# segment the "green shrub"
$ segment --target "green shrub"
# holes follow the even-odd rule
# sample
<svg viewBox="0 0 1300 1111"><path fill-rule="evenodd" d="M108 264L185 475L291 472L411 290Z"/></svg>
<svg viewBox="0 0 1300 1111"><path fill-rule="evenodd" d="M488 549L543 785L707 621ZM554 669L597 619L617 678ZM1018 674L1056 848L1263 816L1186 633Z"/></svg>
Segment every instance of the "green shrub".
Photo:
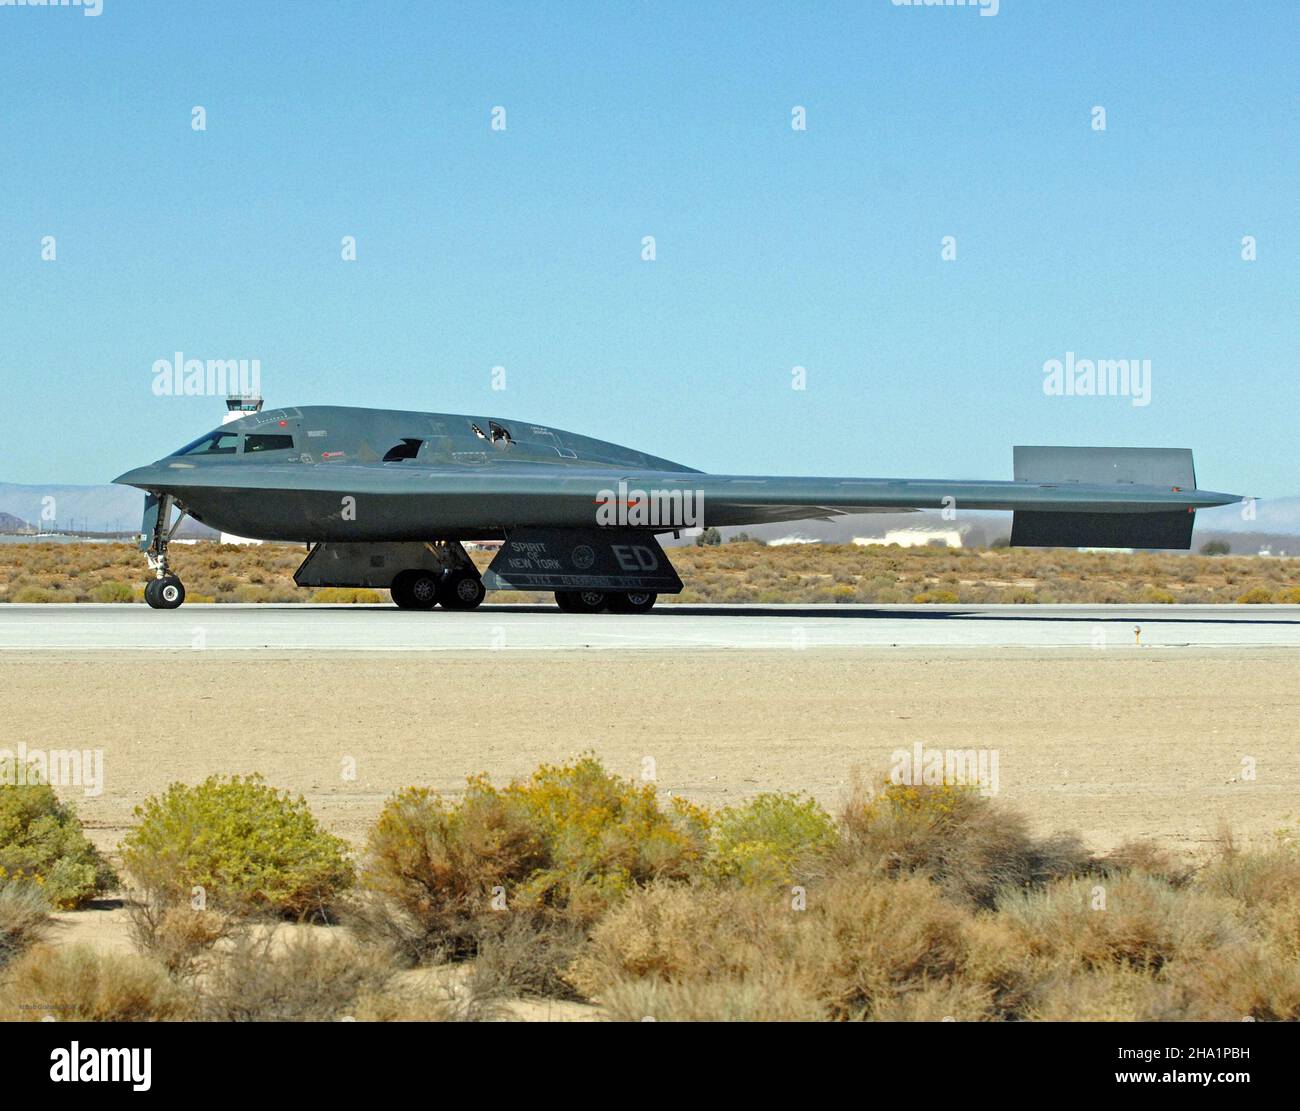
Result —
<svg viewBox="0 0 1300 1111"><path fill-rule="evenodd" d="M95 589L93 595L95 602L109 604L133 602L135 592L133 587L125 583L114 581L100 583Z"/></svg>
<svg viewBox="0 0 1300 1111"><path fill-rule="evenodd" d="M127 871L152 902L165 908L191 899L192 887L202 887L209 907L237 912L261 912L294 917L327 912L341 891L351 884L353 876L345 842L322 830L303 799L274 789L255 776L211 777L194 787L174 783L163 795L148 798L135 812L141 823L122 840L122 858Z"/></svg>
<svg viewBox="0 0 1300 1111"><path fill-rule="evenodd" d="M712 823L713 844L710 865L714 874L746 884L792 882L801 868L826 855L836 844L838 837L833 821L814 799L791 794L762 794L739 806L725 809L715 816Z"/></svg>
<svg viewBox="0 0 1300 1111"><path fill-rule="evenodd" d="M1253 587L1238 596L1236 600L1237 604L1269 604L1272 600L1272 593L1267 589L1263 587Z"/></svg>
<svg viewBox="0 0 1300 1111"><path fill-rule="evenodd" d="M0 890L14 883L30 882L39 886L50 905L57 909L76 909L116 884L116 875L87 838L71 805L60 802L52 787L36 781L35 769L29 766L21 777L14 760L0 762Z"/></svg>
<svg viewBox="0 0 1300 1111"><path fill-rule="evenodd" d="M60 597L52 590L45 588L33 586L25 586L16 591L12 598L13 602L23 604L48 604L58 602Z"/></svg>

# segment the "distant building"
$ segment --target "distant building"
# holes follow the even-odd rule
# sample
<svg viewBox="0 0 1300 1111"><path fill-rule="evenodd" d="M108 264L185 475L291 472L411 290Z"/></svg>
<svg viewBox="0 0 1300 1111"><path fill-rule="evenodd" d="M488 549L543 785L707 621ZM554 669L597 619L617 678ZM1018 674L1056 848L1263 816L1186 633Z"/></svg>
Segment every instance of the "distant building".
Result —
<svg viewBox="0 0 1300 1111"><path fill-rule="evenodd" d="M860 546L896 545L907 548L914 547L941 546L952 548L961 548L963 544L962 530L956 529L907 528L890 530L886 532L883 538L867 537L853 537L853 544Z"/></svg>

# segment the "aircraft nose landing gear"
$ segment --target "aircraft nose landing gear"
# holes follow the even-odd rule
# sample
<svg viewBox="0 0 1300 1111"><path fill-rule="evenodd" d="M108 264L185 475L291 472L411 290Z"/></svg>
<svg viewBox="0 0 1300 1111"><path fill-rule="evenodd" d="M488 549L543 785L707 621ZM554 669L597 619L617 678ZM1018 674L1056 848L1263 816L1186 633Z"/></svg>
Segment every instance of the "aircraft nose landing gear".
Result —
<svg viewBox="0 0 1300 1111"><path fill-rule="evenodd" d="M186 592L180 578L170 572L167 549L169 542L186 514L183 510L174 522L170 521L174 501L169 495L155 497L151 495L146 500L143 545L150 568L156 575L146 584L144 592L145 601L153 609L177 609L185 600Z"/></svg>

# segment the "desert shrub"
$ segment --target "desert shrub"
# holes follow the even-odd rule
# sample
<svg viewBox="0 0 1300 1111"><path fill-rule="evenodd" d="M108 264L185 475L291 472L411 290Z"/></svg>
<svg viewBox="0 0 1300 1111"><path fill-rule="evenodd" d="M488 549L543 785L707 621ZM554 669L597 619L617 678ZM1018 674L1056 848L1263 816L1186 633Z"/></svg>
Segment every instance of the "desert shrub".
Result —
<svg viewBox="0 0 1300 1111"><path fill-rule="evenodd" d="M529 779L498 790L481 777L470 779L464 799L455 804L421 788L402 791L387 803L367 840L361 887L373 898L353 911L360 929L371 937L386 937L415 958L442 948L455 957L478 949L478 917L502 911L560 915L577 921L590 920L628 890L658 877L680 878L692 872L703 855L707 838L703 813L677 802L668 812L659 807L652 785L639 786L610 774L591 756L563 766L539 768Z"/></svg>
<svg viewBox="0 0 1300 1111"><path fill-rule="evenodd" d="M1179 991L1185 1017L1202 1021L1239 1021L1250 1018L1260 1021L1300 1021L1300 961L1295 952L1277 944L1246 941L1215 949L1194 959L1173 962L1167 970L1167 979Z"/></svg>
<svg viewBox="0 0 1300 1111"><path fill-rule="evenodd" d="M1281 604L1300 604L1300 587L1289 587L1278 592L1276 596L1275 601Z"/></svg>
<svg viewBox="0 0 1300 1111"><path fill-rule="evenodd" d="M50 925L49 904L40 888L35 883L11 883L0 888L0 968L6 965L41 938Z"/></svg>
<svg viewBox="0 0 1300 1111"><path fill-rule="evenodd" d="M601 920L566 976L580 991L605 1003L609 992L632 982L643 997L649 983L689 986L712 983L749 988L779 983L804 998L803 1015L815 1010L834 1018L867 1018L888 1000L930 984L952 982L961 970L968 951L964 933L969 913L946 899L935 886L919 876L863 878L844 876L808 892L806 909L796 911L789 900L750 889L661 884L630 896Z"/></svg>
<svg viewBox="0 0 1300 1111"><path fill-rule="evenodd" d="M924 591L915 595L912 600L917 603L955 604L959 602L959 594L949 590L933 590L931 591Z"/></svg>
<svg viewBox="0 0 1300 1111"><path fill-rule="evenodd" d="M218 942L237 935L243 930L243 920L219 911L194 909L186 905L163 906L150 902L137 902L130 907L130 936L137 949L163 966L173 977L184 978L200 972L200 962Z"/></svg>
<svg viewBox="0 0 1300 1111"><path fill-rule="evenodd" d="M160 796L150 797L134 811L140 822L121 842L124 867L149 901L163 908L190 901L193 887L202 887L206 903L216 909L239 912L260 912L293 917L326 912L353 878L345 842L322 830L302 798L272 789L258 776L211 777L195 787L175 783Z"/></svg>
<svg viewBox="0 0 1300 1111"><path fill-rule="evenodd" d="M1247 590L1236 598L1237 604L1266 604L1272 602L1272 592L1265 588L1257 586Z"/></svg>
<svg viewBox="0 0 1300 1111"><path fill-rule="evenodd" d="M59 801L52 787L39 781L34 765L20 771L13 759L0 763L0 890L14 883L32 882L41 888L49 904L56 909L74 909L85 905L95 896L113 887L118 882L111 868L87 838L72 806Z"/></svg>
<svg viewBox="0 0 1300 1111"><path fill-rule="evenodd" d="M762 794L739 806L722 810L712 820L712 849L709 862L712 874L744 883L790 883L799 871L829 854L839 838L833 821L815 800L790 794Z"/></svg>
<svg viewBox="0 0 1300 1111"><path fill-rule="evenodd" d="M139 1022L148 1021L173 1021L192 1017L192 995L174 982L160 965L135 955L99 951L90 946L82 944L56 948L37 946L7 968L0 992L0 1017L12 1020L40 1021L49 1016L59 1021Z"/></svg>
<svg viewBox="0 0 1300 1111"><path fill-rule="evenodd" d="M972 787L957 785L913 785L888 783L869 799L856 790L841 818L843 837L839 865L850 870L923 873L931 877L949 896L961 902L991 908L1003 888L1028 888L1059 876L1073 874L1086 868L1091 860L1074 834L1035 840L1022 816L999 807Z"/></svg>
<svg viewBox="0 0 1300 1111"><path fill-rule="evenodd" d="M296 933L286 940L273 930L244 933L213 962L202 984L199 1004L200 1018L223 1022L276 1021L332 1021L354 1016L363 996L381 994L396 971L374 955L341 938L315 936L313 932Z"/></svg>
<svg viewBox="0 0 1300 1111"><path fill-rule="evenodd" d="M528 822L537 830L547 858L545 866L530 875L516 896L520 905L562 907L575 917L587 917L604 909L613 899L655 879L682 879L695 872L707 846L707 818L702 810L676 799L667 811L660 807L653 784L639 785L610 773L592 756L584 756L569 765L539 767L528 780L511 784L501 793L520 807Z"/></svg>
<svg viewBox="0 0 1300 1111"><path fill-rule="evenodd" d="M378 604L385 600L381 594L372 589L360 588L328 587L315 591L311 597L312 603L345 604Z"/></svg>
<svg viewBox="0 0 1300 1111"><path fill-rule="evenodd" d="M499 914L480 918L476 954L470 980L474 994L488 998L531 996L561 999L583 998L564 977L586 941L586 929L580 924L560 918L522 914Z"/></svg>
<svg viewBox="0 0 1300 1111"><path fill-rule="evenodd" d="M1161 879L1137 873L1105 878L1085 878L1059 882L1042 891L1010 893L999 902L999 918L1008 927L1018 949L1032 959L1045 959L1066 973L1127 967L1156 973L1174 959L1199 960L1211 951L1242 940L1246 936L1227 900L1195 892L1177 891Z"/></svg>
<svg viewBox="0 0 1300 1111"><path fill-rule="evenodd" d="M491 911L492 890L518 884L546 863L545 846L516 798L502 795L482 779L471 779L463 800L456 805L425 789L410 788L393 795L368 833L360 881L371 900L354 906L350 918L360 933L368 939L386 941L415 961L441 948L451 957L475 951L478 916Z"/></svg>
<svg viewBox="0 0 1300 1111"><path fill-rule="evenodd" d="M614 982L651 979L682 984L717 979L742 980L789 968L799 947L803 917L789 908L789 901L756 888L721 888L706 884L657 884L631 894L595 923L588 942L565 975L582 995L604 999L604 993Z"/></svg>
<svg viewBox="0 0 1300 1111"><path fill-rule="evenodd" d="M1135 873L1160 879L1176 889L1190 882L1195 870L1191 865L1175 861L1170 854L1149 840L1131 840L1126 841L1097 861L1097 869L1100 874L1107 875Z"/></svg>
<svg viewBox="0 0 1300 1111"><path fill-rule="evenodd" d="M60 601L60 597L54 590L42 587L26 586L17 590L11 598L14 603L27 604L48 604Z"/></svg>
<svg viewBox="0 0 1300 1111"><path fill-rule="evenodd" d="M646 1021L747 1022L765 1021L784 1022L819 1021L828 1018L825 1008L800 985L787 976L772 975L739 979L718 979L684 983L666 982L651 978L617 980L606 988L602 997L602 1010L613 1021Z"/></svg>
<svg viewBox="0 0 1300 1111"><path fill-rule="evenodd" d="M964 934L967 912L944 897L934 885L918 875L866 881L846 875L810 895L812 933L797 958L814 990L836 1018L867 1018L888 1000L928 984L951 982L960 972L966 958L967 944Z"/></svg>
<svg viewBox="0 0 1300 1111"><path fill-rule="evenodd" d="M108 604L133 602L135 593L134 588L128 584L116 581L103 582L94 588L92 595L96 602Z"/></svg>
<svg viewBox="0 0 1300 1111"><path fill-rule="evenodd" d="M1300 843L1292 836L1282 834L1272 843L1245 852L1229 837L1224 837L1217 854L1196 877L1195 886L1198 891L1232 900L1237 905L1239 916L1253 927L1288 960L1300 964Z"/></svg>
<svg viewBox="0 0 1300 1111"><path fill-rule="evenodd" d="M1129 1021L1134 1022L1174 1021L1186 1017L1179 993L1175 987L1142 971L1124 966L1086 972L1056 972L1045 974L1037 984L1020 1017L1027 1020L1061 1022Z"/></svg>

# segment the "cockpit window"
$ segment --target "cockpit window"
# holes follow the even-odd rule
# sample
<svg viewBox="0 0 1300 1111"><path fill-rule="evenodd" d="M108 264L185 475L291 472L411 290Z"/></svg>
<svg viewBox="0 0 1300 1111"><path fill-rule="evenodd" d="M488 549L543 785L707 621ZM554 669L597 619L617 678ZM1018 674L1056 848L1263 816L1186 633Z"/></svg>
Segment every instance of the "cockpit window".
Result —
<svg viewBox="0 0 1300 1111"><path fill-rule="evenodd" d="M246 435L244 449L245 453L250 453L267 451L290 450L294 447L293 437L289 435L255 434Z"/></svg>
<svg viewBox="0 0 1300 1111"><path fill-rule="evenodd" d="M237 453L239 434L234 432L224 432L219 430L204 435L175 452L175 456L200 455L224 455Z"/></svg>

